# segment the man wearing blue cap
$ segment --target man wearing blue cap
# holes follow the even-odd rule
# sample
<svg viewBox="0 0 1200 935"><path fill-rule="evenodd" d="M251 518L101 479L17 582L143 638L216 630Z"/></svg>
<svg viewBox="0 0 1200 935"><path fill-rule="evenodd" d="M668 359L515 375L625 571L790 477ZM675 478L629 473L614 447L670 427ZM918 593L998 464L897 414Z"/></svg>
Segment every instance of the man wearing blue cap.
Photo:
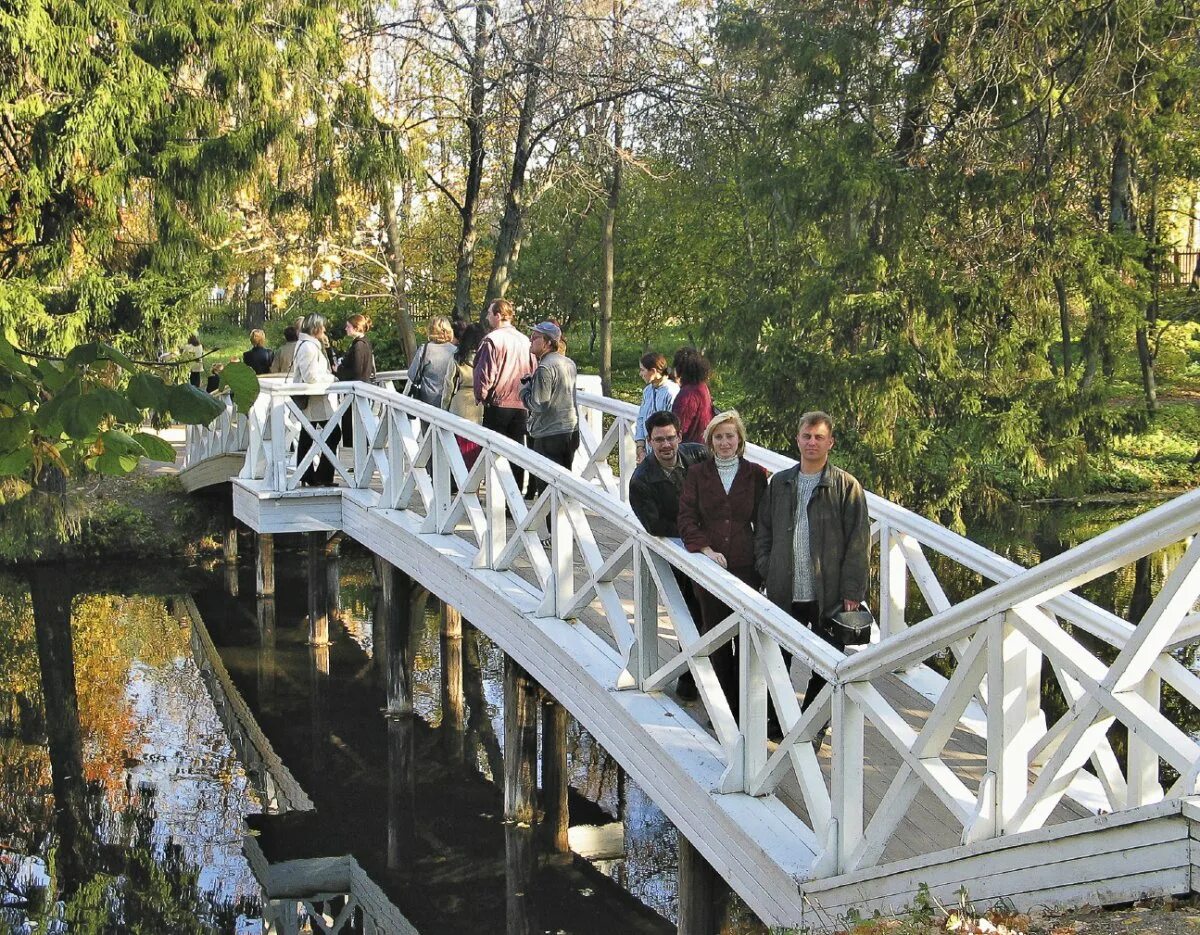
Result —
<svg viewBox="0 0 1200 935"><path fill-rule="evenodd" d="M562 353L563 345L561 329L554 322L544 321L533 327L530 337L530 348L538 363L533 373L521 381L520 397L528 412L527 433L532 450L569 469L579 442L578 423L575 403L576 365ZM546 486L539 478L530 478L530 495L537 497Z"/></svg>

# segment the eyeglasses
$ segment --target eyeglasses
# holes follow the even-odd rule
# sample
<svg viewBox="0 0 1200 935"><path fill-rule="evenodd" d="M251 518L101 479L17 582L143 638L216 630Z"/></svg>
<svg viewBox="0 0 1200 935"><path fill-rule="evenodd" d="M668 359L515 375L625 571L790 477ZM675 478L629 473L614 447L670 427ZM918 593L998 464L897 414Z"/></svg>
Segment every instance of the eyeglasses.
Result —
<svg viewBox="0 0 1200 935"><path fill-rule="evenodd" d="M656 445L672 444L679 441L679 436L677 434L669 436L653 436L649 439L651 444Z"/></svg>

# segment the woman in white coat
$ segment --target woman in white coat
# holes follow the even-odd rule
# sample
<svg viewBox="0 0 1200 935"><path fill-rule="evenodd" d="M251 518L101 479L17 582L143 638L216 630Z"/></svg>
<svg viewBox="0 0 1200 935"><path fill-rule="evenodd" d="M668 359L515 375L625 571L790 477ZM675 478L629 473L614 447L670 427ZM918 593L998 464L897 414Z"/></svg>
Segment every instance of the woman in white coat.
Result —
<svg viewBox="0 0 1200 935"><path fill-rule="evenodd" d="M327 322L321 314L312 313L305 318L295 353L289 380L294 383L322 386L332 383L334 379L324 347L323 339ZM307 469L301 479L302 486L333 486L334 466L328 457L322 454ZM305 414L316 430L320 431L332 416L333 407L327 394L308 395ZM297 463L301 463L313 444L313 437L302 431L297 444ZM336 452L341 434L340 426L335 426L327 441L330 449Z"/></svg>

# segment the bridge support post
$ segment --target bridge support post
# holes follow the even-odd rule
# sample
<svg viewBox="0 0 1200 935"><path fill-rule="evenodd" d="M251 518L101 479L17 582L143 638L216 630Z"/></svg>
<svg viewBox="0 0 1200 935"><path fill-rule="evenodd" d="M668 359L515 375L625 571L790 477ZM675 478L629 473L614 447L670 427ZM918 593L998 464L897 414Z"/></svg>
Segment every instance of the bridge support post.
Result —
<svg viewBox="0 0 1200 935"><path fill-rule="evenodd" d="M233 511L232 501L225 508L225 533L223 543L223 560L228 565L236 565L238 557L238 523Z"/></svg>
<svg viewBox="0 0 1200 935"><path fill-rule="evenodd" d="M720 931L725 888L723 880L681 832L677 831L678 853L678 919L677 930L680 935L717 935Z"/></svg>
<svg viewBox="0 0 1200 935"><path fill-rule="evenodd" d="M415 791L414 748L415 722L412 714L387 716L388 751L387 864L390 870L400 870L406 857L411 854L414 835Z"/></svg>
<svg viewBox="0 0 1200 935"><path fill-rule="evenodd" d="M542 805L544 814L542 826L542 833L545 844L554 851L566 854L569 850L568 832L569 824L567 756L567 711L554 699L546 693L542 698Z"/></svg>
<svg viewBox="0 0 1200 935"><path fill-rule="evenodd" d="M534 683L527 673L510 657L506 655L504 670L504 820L529 823L533 821L537 744L537 707Z"/></svg>
<svg viewBox="0 0 1200 935"><path fill-rule="evenodd" d="M309 644L316 646L325 646L329 644L328 598L327 589L328 585L325 543L326 538L323 532L307 532L308 558L307 575L309 622Z"/></svg>
<svg viewBox="0 0 1200 935"><path fill-rule="evenodd" d="M274 536L269 533L261 533L256 536L256 597L273 597L275 593Z"/></svg>
<svg viewBox="0 0 1200 935"><path fill-rule="evenodd" d="M460 611L443 602L440 639L442 728L449 757L456 763L462 763L465 753L465 711L463 677L463 662L462 619Z"/></svg>
<svg viewBox="0 0 1200 935"><path fill-rule="evenodd" d="M411 633L414 608L412 579L387 562L383 562L380 567L381 583L379 624L382 637L380 650L383 656L383 670L386 693L386 712L389 718L413 713Z"/></svg>
<svg viewBox="0 0 1200 935"><path fill-rule="evenodd" d="M326 565L325 565L327 581L326 590L329 615L336 621L341 621L340 588L340 551L341 533L336 533L325 542Z"/></svg>

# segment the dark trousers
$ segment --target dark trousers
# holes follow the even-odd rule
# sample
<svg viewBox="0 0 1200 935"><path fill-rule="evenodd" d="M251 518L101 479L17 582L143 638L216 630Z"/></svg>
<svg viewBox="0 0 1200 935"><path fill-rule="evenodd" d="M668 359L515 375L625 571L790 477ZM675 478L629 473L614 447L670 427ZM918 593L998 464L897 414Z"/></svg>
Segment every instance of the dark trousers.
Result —
<svg viewBox="0 0 1200 935"><path fill-rule="evenodd" d="M301 479L301 483L310 486L332 486L334 474L334 466L332 462L323 452L305 472ZM297 441L297 463L301 462L314 443L311 435L302 431ZM341 429L339 425L331 433L327 441L330 449L336 452L341 434ZM319 433L326 424L326 421L312 422L314 430Z"/></svg>
<svg viewBox="0 0 1200 935"><path fill-rule="evenodd" d="M792 617L809 629L816 635L843 652L845 648L845 639L840 627L821 617L818 601L808 601L806 602L792 602L790 609ZM814 669L811 675L800 710L805 711L827 683L827 680Z"/></svg>
<svg viewBox="0 0 1200 935"><path fill-rule="evenodd" d="M528 438L528 447L533 451L570 470L580 439L578 429L570 432ZM538 497L547 485L543 479L531 475L529 479L529 496Z"/></svg>
<svg viewBox="0 0 1200 935"><path fill-rule="evenodd" d="M525 445L527 411L523 408L515 408L497 407L485 405L482 423L483 427L497 432L523 445ZM522 490L525 474L524 469L513 463L512 471L518 490Z"/></svg>
<svg viewBox="0 0 1200 935"><path fill-rule="evenodd" d="M735 719L740 715L740 700L738 670L736 662L737 638L735 637L711 653L709 657ZM716 627L732 613L725 604L698 585L693 583L694 593L700 608L700 618L697 622L700 633L705 634ZM756 590L761 586L761 579L752 566L740 569L730 568L730 572Z"/></svg>

